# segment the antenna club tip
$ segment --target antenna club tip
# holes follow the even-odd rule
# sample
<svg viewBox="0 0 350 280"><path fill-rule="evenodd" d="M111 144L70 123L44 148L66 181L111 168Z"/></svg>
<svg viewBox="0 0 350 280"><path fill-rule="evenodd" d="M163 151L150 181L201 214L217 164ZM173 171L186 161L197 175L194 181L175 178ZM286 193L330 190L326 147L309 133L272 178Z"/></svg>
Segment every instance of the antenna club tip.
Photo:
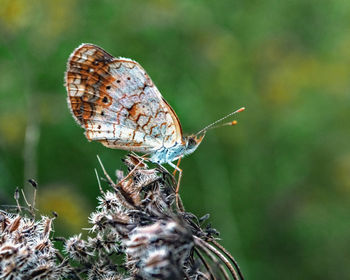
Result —
<svg viewBox="0 0 350 280"><path fill-rule="evenodd" d="M235 120L231 122L231 125L236 125L238 122Z"/></svg>
<svg viewBox="0 0 350 280"><path fill-rule="evenodd" d="M241 108L237 110L237 113L241 112L245 110L245 107L241 107Z"/></svg>

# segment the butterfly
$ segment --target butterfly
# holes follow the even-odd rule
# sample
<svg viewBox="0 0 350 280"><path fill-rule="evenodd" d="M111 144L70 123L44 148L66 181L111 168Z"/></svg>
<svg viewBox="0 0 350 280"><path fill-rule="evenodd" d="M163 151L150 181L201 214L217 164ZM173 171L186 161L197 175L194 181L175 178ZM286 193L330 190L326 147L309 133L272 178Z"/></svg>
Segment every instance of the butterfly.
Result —
<svg viewBox="0 0 350 280"><path fill-rule="evenodd" d="M92 44L82 44L70 54L65 75L65 84L68 95L68 104L74 118L79 125L85 129L85 135L88 140L98 141L107 147L141 153L149 155L149 161L159 164L167 163L177 170L181 170L172 162L194 152L202 141L205 135L206 130L218 121L210 125L195 135L184 136L179 119L175 112L163 97L147 73L136 61L126 58L115 58L100 47Z"/></svg>

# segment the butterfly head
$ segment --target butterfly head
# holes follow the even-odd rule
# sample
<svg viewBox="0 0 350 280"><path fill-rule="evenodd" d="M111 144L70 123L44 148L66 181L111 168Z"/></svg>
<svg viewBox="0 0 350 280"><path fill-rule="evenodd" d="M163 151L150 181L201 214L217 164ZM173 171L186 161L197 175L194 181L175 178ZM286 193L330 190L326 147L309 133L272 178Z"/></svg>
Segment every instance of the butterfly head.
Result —
<svg viewBox="0 0 350 280"><path fill-rule="evenodd" d="M197 137L197 135L192 135L185 137L185 143L186 147L185 152L186 155L189 154L193 153L197 148L202 141L205 135L205 133Z"/></svg>

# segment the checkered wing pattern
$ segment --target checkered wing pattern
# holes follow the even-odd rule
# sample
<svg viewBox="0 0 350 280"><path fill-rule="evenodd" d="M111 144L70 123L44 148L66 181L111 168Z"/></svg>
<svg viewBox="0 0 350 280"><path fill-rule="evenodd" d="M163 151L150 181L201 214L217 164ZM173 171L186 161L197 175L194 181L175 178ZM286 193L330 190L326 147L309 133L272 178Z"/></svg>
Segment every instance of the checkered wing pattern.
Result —
<svg viewBox="0 0 350 280"><path fill-rule="evenodd" d="M84 128L87 139L98 141L108 147L151 154L161 147L171 147L177 143L183 143L183 136L180 123L174 111L163 98L159 91L143 68L135 61L124 58L115 58L99 47L91 44L83 44L74 51L69 58L65 80L65 84L68 94L68 103L76 122Z"/></svg>

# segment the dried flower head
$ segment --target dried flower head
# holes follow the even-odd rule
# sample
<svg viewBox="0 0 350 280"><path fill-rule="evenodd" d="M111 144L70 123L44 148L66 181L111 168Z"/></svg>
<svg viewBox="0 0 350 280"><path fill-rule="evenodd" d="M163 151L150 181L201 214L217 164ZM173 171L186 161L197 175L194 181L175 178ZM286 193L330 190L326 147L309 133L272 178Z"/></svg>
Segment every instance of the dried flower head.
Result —
<svg viewBox="0 0 350 280"><path fill-rule="evenodd" d="M70 270L68 266L64 265L57 265L56 253L58 252L53 246L53 244L49 237L52 230L51 225L52 219L43 216L38 222L21 216L8 213L4 211L0 211L0 279L59 279L64 277L69 274Z"/></svg>
<svg viewBox="0 0 350 280"><path fill-rule="evenodd" d="M103 279L107 280L140 279L244 279L237 264L231 255L216 240L218 232L209 225L202 227L204 221L208 219L209 214L199 219L193 214L181 210L176 206L174 189L177 183L164 167L150 169L142 158L130 154L124 161L128 171L126 176L123 171L116 171L118 182L114 182L102 167L111 190L103 191L100 184L101 195L98 199L98 205L89 217L90 227L86 238L80 233L68 239L56 238L64 242L64 252L66 259L54 248L51 236L53 219L42 217L39 221L1 211L0 216L0 279L61 279L65 277L71 279ZM15 198L18 206L18 197Z"/></svg>

